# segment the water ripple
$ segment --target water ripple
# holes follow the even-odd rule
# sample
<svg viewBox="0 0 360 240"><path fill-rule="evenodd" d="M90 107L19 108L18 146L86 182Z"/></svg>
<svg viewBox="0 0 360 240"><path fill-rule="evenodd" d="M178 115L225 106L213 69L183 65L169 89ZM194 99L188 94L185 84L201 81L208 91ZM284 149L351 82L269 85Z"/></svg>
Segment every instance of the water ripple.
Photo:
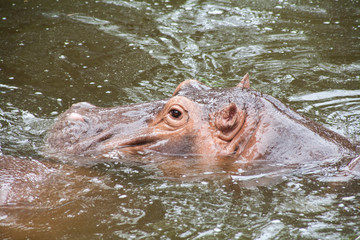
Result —
<svg viewBox="0 0 360 240"><path fill-rule="evenodd" d="M298 103L302 105L302 108L298 109L298 111L307 113L312 115L316 118L321 113L329 128L341 134L349 137L355 142L360 141L360 90L348 90L337 89L333 90L329 90L289 97L289 102Z"/></svg>
<svg viewBox="0 0 360 240"><path fill-rule="evenodd" d="M360 96L360 90L345 90L339 89L337 90L332 90L322 91L314 93L307 94L298 96L293 96L289 97L289 100L292 101L311 101L322 100L337 97L357 96Z"/></svg>

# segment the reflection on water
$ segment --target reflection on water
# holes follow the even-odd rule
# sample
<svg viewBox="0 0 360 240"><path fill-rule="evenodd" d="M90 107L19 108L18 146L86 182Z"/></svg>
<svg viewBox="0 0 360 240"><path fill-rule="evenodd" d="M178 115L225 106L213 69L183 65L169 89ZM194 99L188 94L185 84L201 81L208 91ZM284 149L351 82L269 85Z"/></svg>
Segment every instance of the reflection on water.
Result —
<svg viewBox="0 0 360 240"><path fill-rule="evenodd" d="M337 1L254 0L234 1L139 1L131 0L69 1L34 1L2 2L0 10L0 152L5 155L21 156L25 159L2 158L0 165L0 238L19 239L28 238L77 239L132 239L144 238L167 239L279 239L354 239L360 235L360 214L359 175L338 171L339 166L326 163L302 166L287 166L261 162L250 165L239 161L207 158L146 155L123 159L119 162L84 165L77 159L78 164L65 164L42 158L41 149L46 131L59 114L76 102L87 101L100 106L111 106L170 97L177 84L187 78L196 78L212 86L221 87L235 86L246 72L250 73L253 88L272 95L291 105L296 110L355 141L360 141L360 48L359 0Z"/></svg>
<svg viewBox="0 0 360 240"><path fill-rule="evenodd" d="M357 206L359 196L356 181L337 186L318 180L316 172L305 175L289 175L278 182L261 186L244 186L238 184L246 179L219 179L215 181L209 180L171 181L155 177L153 172L140 167L121 164L99 164L92 168L37 163L32 160L33 172L37 170L48 173L30 182L20 179L15 179L13 194L17 190L24 190L28 184L38 185L23 194L29 196L34 193L34 199L28 200L26 205L18 203L0 207L1 227L3 236L41 238L45 237L82 239L89 238L149 238L153 237L180 238L228 238L226 237L253 239L286 238L291 237L325 239L340 238L345 235L353 236L354 231L357 227L359 210Z"/></svg>

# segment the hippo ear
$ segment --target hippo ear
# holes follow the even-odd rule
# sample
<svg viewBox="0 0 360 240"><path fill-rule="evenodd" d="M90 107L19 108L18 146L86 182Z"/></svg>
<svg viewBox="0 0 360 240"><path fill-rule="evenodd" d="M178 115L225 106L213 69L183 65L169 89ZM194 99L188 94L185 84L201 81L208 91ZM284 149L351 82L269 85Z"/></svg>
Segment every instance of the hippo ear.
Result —
<svg viewBox="0 0 360 240"><path fill-rule="evenodd" d="M249 75L250 74L246 73L243 78L240 82L236 87L245 88L250 88L250 84Z"/></svg>
<svg viewBox="0 0 360 240"><path fill-rule="evenodd" d="M174 92L172 96L178 95L177 94L181 91L189 91L193 90L200 91L205 91L210 89L211 88L207 86L198 81L193 79L189 79L189 80L184 81L178 85Z"/></svg>
<svg viewBox="0 0 360 240"><path fill-rule="evenodd" d="M213 121L217 130L219 130L219 137L224 140L229 141L235 136L243 124L244 123L245 115L243 111L237 107L235 103L230 103L230 104L214 114L212 116Z"/></svg>

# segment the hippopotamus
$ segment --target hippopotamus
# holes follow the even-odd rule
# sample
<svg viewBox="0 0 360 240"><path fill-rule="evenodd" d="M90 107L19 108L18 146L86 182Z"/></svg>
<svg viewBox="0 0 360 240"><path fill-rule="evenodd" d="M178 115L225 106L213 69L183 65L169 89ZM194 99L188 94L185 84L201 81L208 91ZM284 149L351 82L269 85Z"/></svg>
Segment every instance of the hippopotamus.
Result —
<svg viewBox="0 0 360 240"><path fill-rule="evenodd" d="M165 176L193 178L208 176L203 174L214 172L213 176L230 173L236 178L243 173L258 176L258 168L261 173L268 171L275 174L265 175L263 180L257 177L254 183L250 177L248 184L252 185L273 183L276 178L302 163L320 166L322 162L341 163L339 174L341 181L350 173L359 176L360 168L360 157L356 152L356 147L346 138L325 128L292 110L275 98L251 89L248 73L236 87L221 89L213 89L195 80L187 80L179 84L170 98L152 102L104 108L83 102L75 104L61 115L51 128L46 139L45 155L52 160L56 158L69 161L90 161L90 166L94 163L124 159L137 160L128 155L145 154L161 154L159 168ZM88 187L93 175L97 178L97 172L87 168L75 167L70 164L60 164L56 161L42 161L5 156L0 153L0 206L11 206L24 203L25 206L53 207L62 204L63 196L58 194L52 195L48 192L60 192L67 191L66 200L70 201L79 196L78 188L67 190L67 179L72 178L76 185L83 185ZM186 158L197 163L181 161ZM279 175L273 168L281 168Z"/></svg>
<svg viewBox="0 0 360 240"><path fill-rule="evenodd" d="M50 131L47 138L47 153L71 156L87 156L93 159L100 158L118 158L125 155L132 154L158 153L172 155L230 156L248 162L252 162L259 159L264 160L274 160L289 163L308 162L316 160L342 159L346 157L355 157L355 146L346 138L316 123L294 111L274 97L261 93L250 88L249 76L247 73L237 86L231 88L215 89L205 85L196 80L186 80L178 85L170 98L151 102L106 108L98 107L86 102L76 103L61 115Z"/></svg>

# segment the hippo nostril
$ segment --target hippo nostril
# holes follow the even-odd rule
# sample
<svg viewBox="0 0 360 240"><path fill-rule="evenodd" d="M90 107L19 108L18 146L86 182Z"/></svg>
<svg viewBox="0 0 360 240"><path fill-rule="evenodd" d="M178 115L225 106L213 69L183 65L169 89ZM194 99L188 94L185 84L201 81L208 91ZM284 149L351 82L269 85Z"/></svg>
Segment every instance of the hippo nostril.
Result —
<svg viewBox="0 0 360 240"><path fill-rule="evenodd" d="M83 116L77 113L74 112L68 115L68 119L74 121L80 121L85 122L85 120Z"/></svg>

